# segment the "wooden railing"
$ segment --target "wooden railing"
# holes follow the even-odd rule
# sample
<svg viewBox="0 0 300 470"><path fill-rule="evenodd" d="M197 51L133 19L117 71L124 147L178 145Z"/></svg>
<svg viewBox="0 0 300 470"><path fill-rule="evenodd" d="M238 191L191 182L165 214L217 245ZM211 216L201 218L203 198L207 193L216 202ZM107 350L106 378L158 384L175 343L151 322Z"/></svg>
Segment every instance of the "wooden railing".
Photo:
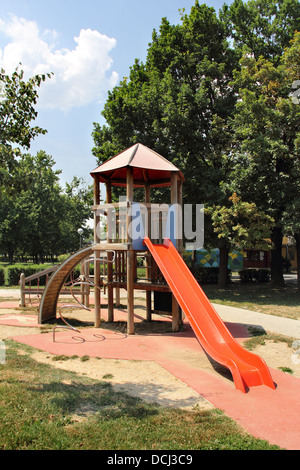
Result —
<svg viewBox="0 0 300 470"><path fill-rule="evenodd" d="M50 275L58 269L59 265L55 265L32 275L25 277L25 273L21 273L19 282L20 288L20 307L26 307L26 297L27 295L31 301L31 295L43 295L44 289L47 284ZM85 298L89 296L89 291L86 287L81 291L76 292ZM61 295L70 295L70 288L66 285L60 292ZM40 278L47 277L45 282L40 288ZM31 286L31 281L38 280L37 286Z"/></svg>
<svg viewBox="0 0 300 470"><path fill-rule="evenodd" d="M97 213L97 221L96 228L98 237L102 240L110 241L112 243L128 243L130 240L130 229L127 225L128 221L127 217L130 210L129 203L121 201L123 202L99 204L92 206L92 210ZM134 213L134 207L139 207L141 210L141 216L143 223L144 235L149 237L154 243L162 243L168 215L169 205L167 204L158 204L142 202L135 206L136 203L132 203L132 210ZM104 220L104 224L100 224L100 216L102 216L102 221Z"/></svg>
<svg viewBox="0 0 300 470"><path fill-rule="evenodd" d="M19 282L20 288L21 307L25 307L26 305L26 295L30 295L33 294L37 295L42 293L44 289L40 289L39 285L39 281L38 286L33 288L31 286L31 281L38 279L38 281L43 277L46 276L46 284L48 279L49 274L53 273L57 268L59 266L53 266L44 270L29 276L25 277L25 273L21 273ZM30 283L29 284L27 288L26 283Z"/></svg>

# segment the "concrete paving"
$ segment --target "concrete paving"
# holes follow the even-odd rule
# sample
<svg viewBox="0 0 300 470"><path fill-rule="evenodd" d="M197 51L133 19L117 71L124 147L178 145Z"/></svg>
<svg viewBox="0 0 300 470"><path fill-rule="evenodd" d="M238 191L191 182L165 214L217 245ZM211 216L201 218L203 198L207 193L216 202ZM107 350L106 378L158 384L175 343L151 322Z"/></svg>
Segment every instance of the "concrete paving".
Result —
<svg viewBox="0 0 300 470"><path fill-rule="evenodd" d="M295 320L283 317L256 312L250 310L218 304L213 304L223 321L228 322L237 323L254 326L258 328L262 328L267 332L280 334L291 337L296 339L300 339L300 320ZM1 298L20 299L20 293L19 289L0 289L0 309L1 307ZM121 289L120 294L121 302L126 304L126 289ZM138 291L135 296L144 300L145 296L145 291ZM101 292L101 299L107 299L107 293ZM65 294L61 299L63 304L67 298ZM288 275L293 278L296 283L296 279L295 275ZM9 302L9 306L13 308L13 302Z"/></svg>

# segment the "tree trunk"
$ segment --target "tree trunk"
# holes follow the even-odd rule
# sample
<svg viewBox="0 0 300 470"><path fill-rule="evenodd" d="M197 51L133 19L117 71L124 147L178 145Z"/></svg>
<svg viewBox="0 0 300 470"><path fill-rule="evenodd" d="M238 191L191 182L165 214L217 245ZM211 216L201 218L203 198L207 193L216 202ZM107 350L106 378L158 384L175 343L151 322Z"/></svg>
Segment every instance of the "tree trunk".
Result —
<svg viewBox="0 0 300 470"><path fill-rule="evenodd" d="M8 254L9 264L13 264L14 260L14 250L12 245L10 243L7 250Z"/></svg>
<svg viewBox="0 0 300 470"><path fill-rule="evenodd" d="M300 294L300 233L296 233L298 234L294 234L294 236L296 243L296 253L297 271L297 281L298 291Z"/></svg>
<svg viewBox="0 0 300 470"><path fill-rule="evenodd" d="M271 252L271 281L272 285L277 286L284 286L285 284L283 274L282 251L282 232L281 228L275 227L272 232L271 238L273 246Z"/></svg>
<svg viewBox="0 0 300 470"><path fill-rule="evenodd" d="M226 247L221 247L220 250L219 274L218 279L218 286L219 288L223 288L227 286L228 282L228 259L229 249Z"/></svg>

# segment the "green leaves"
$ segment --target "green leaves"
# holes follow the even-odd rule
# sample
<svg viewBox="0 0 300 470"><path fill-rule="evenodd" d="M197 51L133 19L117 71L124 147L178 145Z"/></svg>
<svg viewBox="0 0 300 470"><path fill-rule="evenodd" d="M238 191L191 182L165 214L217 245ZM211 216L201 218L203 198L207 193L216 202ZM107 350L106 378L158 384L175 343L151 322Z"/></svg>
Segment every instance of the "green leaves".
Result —
<svg viewBox="0 0 300 470"><path fill-rule="evenodd" d="M298 186L299 176L299 149L297 145L299 137L300 107L294 105L289 95L291 90L290 62L287 58L292 56L296 57L296 46L300 51L296 36L292 44L293 54L290 48L285 50L279 64L275 65L269 60L262 57L258 59L245 55L241 60L241 71L235 74L235 84L239 89L240 100L237 104L233 124L235 136L239 143L240 156L235 167L234 176L236 186L246 199L254 201L260 209L275 217L277 225L283 225L282 212L293 196L297 191L294 185Z"/></svg>
<svg viewBox="0 0 300 470"><path fill-rule="evenodd" d="M222 178L221 166L225 164L225 156L231 137L226 129L216 141L216 129L221 130L220 122L225 123L233 111L236 98L231 82L233 69L237 64L237 57L227 43L225 28L213 9L196 3L190 15L182 14L182 21L180 25L172 25L164 18L158 31L153 32L152 42L149 46L145 64L136 60L130 72L130 79L123 80L109 95L103 113L107 123L103 126L95 125L93 134L95 145L93 152L100 163L127 147L139 141L155 150L170 160L182 170L186 178L183 197L190 202L205 202L213 196L219 198L219 191L215 192ZM215 164L218 171L212 171ZM221 152L220 145L221 139L223 147Z"/></svg>
<svg viewBox="0 0 300 470"><path fill-rule="evenodd" d="M50 78L52 74L41 75L37 75L31 78L26 83L23 79L23 71L16 70L11 76L7 75L2 68L0 71L1 96L0 107L0 144L5 145L17 144L28 149L30 145L30 141L36 136L40 134L44 134L46 131L38 126L32 127L30 125L32 121L36 119L37 115L34 106L37 102L38 95L36 90L46 78Z"/></svg>
<svg viewBox="0 0 300 470"><path fill-rule="evenodd" d="M231 243L254 243L262 234L255 210L274 219L277 229L281 230L285 225L283 214L299 192L300 105L295 105L291 99L292 83L299 79L300 61L299 57L300 31L300 3L296 0L235 0L229 5L224 5L218 15L213 9L196 1L189 14L181 10L181 24L172 25L164 18L158 31L154 31L145 64L136 61L131 70L129 80L124 80L110 93L104 109L105 126L95 125L94 138L95 144L94 153L100 163L127 147L139 141L159 152L180 168L184 175L183 203L203 203L208 207L219 207L214 213L215 220L208 220L212 213L207 212L206 243L212 242L213 237L209 231L218 225L217 234ZM256 209L247 205L247 218L241 212L246 206L239 206L239 217L230 228L230 220L233 216L228 207L228 197L235 191L242 195L245 204L255 204ZM254 226L257 236L248 231L249 224ZM280 233L276 240L283 239Z"/></svg>
<svg viewBox="0 0 300 470"><path fill-rule="evenodd" d="M206 209L206 214L211 215L212 225L215 233L220 241L221 246L226 246L228 250L233 249L243 250L254 246L260 249L267 249L271 247L267 240L270 236L271 230L274 224L274 220L266 214L258 210L256 204L245 202L235 193L228 199L232 202L230 207L222 206L211 206Z"/></svg>
<svg viewBox="0 0 300 470"><path fill-rule="evenodd" d="M283 49L288 47L289 43L295 32L300 30L300 6L298 0L251 0L245 3L241 0L234 0L230 6L226 5L223 6L221 16L226 24L230 35L234 42L236 48L241 51L246 47L248 51L252 53L256 59L262 56L276 64L281 59Z"/></svg>
<svg viewBox="0 0 300 470"><path fill-rule="evenodd" d="M90 188L84 188L82 181L77 179L67 186L64 192L59 184L59 175L60 171L54 170L55 161L42 150L34 157L28 154L22 155L15 164L12 173L13 185L2 190L0 205L0 251L8 256L11 263L15 257L24 256L33 257L35 261L42 261L45 256L55 256L62 253L78 250L79 244L77 229L82 226L91 215L92 196ZM90 236L88 228L85 232L86 240Z"/></svg>

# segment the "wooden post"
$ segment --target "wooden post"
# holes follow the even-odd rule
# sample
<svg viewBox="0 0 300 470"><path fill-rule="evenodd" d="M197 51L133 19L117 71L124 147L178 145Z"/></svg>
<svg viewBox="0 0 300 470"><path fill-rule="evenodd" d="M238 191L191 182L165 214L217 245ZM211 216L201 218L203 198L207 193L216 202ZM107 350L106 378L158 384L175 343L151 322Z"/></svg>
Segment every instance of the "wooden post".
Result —
<svg viewBox="0 0 300 470"><path fill-rule="evenodd" d="M116 287L115 292L115 305L116 307L120 307L120 288L118 287Z"/></svg>
<svg viewBox="0 0 300 470"><path fill-rule="evenodd" d="M23 273L21 273L20 278L20 291L21 307L25 307L26 306L25 299L25 274Z"/></svg>
<svg viewBox="0 0 300 470"><path fill-rule="evenodd" d="M172 330L173 332L177 332L179 331L180 317L180 308L178 303L174 295L172 293Z"/></svg>
<svg viewBox="0 0 300 470"><path fill-rule="evenodd" d="M84 306L85 304L85 285L82 285L80 291L81 289L81 302ZM83 278L85 270L85 266L81 263L80 267L80 271L81 281Z"/></svg>
<svg viewBox="0 0 300 470"><path fill-rule="evenodd" d="M172 204L178 203L178 187L177 183L178 179L177 174L176 172L172 172L171 177L171 204Z"/></svg>
<svg viewBox="0 0 300 470"><path fill-rule="evenodd" d="M94 309L95 313L94 314L94 327L99 328L101 324L101 318L100 314L101 308L100 278L100 260L98 260L100 257L100 252L96 251L94 253L95 260L94 261L94 281L95 285L94 292L94 299L95 297L94 304L95 302ZM95 173L94 178L94 205L100 205L100 185L99 180L97 175ZM94 217L94 239L95 243L100 243L100 237L97 231L97 228L99 231L99 227L100 217L95 210Z"/></svg>
<svg viewBox="0 0 300 470"><path fill-rule="evenodd" d="M131 235L129 232L131 221L131 210L133 199L133 168L129 167L127 169L127 220L126 224L127 234L127 242L129 243L127 253L127 313L127 334L134 334L134 291L133 287L134 265L134 253L132 247L132 242Z"/></svg>
<svg viewBox="0 0 300 470"><path fill-rule="evenodd" d="M121 253L119 252L116 253L115 262L115 271L116 281L119 282L121 281L121 273L120 275L121 269ZM120 306L120 289L121 288L117 287L115 289L115 306L118 307Z"/></svg>
<svg viewBox="0 0 300 470"><path fill-rule="evenodd" d="M172 296L172 331L176 332L179 331L180 316L179 312L179 306L173 293ZM177 173L173 172L171 175L171 204L178 204L178 177ZM179 221L178 220L178 215L176 212L175 223L175 237L177 238L177 242L179 241L178 236Z"/></svg>
<svg viewBox="0 0 300 470"><path fill-rule="evenodd" d="M85 303L84 305L88 308L89 308L90 294L90 285L85 285ZM90 264L89 262L85 264L84 269L85 278L86 280L88 276L89 278L90 270Z"/></svg>
<svg viewBox="0 0 300 470"><path fill-rule="evenodd" d="M152 320L151 301L151 297L152 295L151 291L147 290L146 293L146 318L147 322ZM151 226L150 228L151 220L151 207L147 206L147 221L146 223L147 227L147 231L146 235L150 238L151 232ZM146 183L145 188L145 203L150 203L150 185ZM149 257L147 255L146 260L146 276L148 280L150 276L150 274Z"/></svg>
<svg viewBox="0 0 300 470"><path fill-rule="evenodd" d="M113 280L113 272L112 259L113 257L111 252L107 252L107 271L108 293L108 322L114 322L114 305L113 292L113 288L111 284ZM113 236L112 232L112 219L111 221L112 214L108 213L108 218L107 229L108 227L107 236L107 243L113 242L109 235ZM112 203L111 194L111 183L109 180L106 184L106 203Z"/></svg>
<svg viewBox="0 0 300 470"><path fill-rule="evenodd" d="M177 191L177 200L179 207L180 205L181 213L179 214L182 218L183 215L182 210L182 180L178 178ZM177 248L180 253L182 253L183 247L183 222L182 220L177 222L181 225L181 235L179 239L178 240L178 246Z"/></svg>
<svg viewBox="0 0 300 470"><path fill-rule="evenodd" d="M179 177L177 186L178 190L177 198L178 200L178 204L180 207L181 211L179 215L183 218L182 199L182 181ZM182 255L183 251L183 220L181 219L182 220L177 222L181 224L181 232L180 237L177 242L178 242L178 248L177 248L180 254ZM179 306L179 324L183 324L183 313L181 308Z"/></svg>

